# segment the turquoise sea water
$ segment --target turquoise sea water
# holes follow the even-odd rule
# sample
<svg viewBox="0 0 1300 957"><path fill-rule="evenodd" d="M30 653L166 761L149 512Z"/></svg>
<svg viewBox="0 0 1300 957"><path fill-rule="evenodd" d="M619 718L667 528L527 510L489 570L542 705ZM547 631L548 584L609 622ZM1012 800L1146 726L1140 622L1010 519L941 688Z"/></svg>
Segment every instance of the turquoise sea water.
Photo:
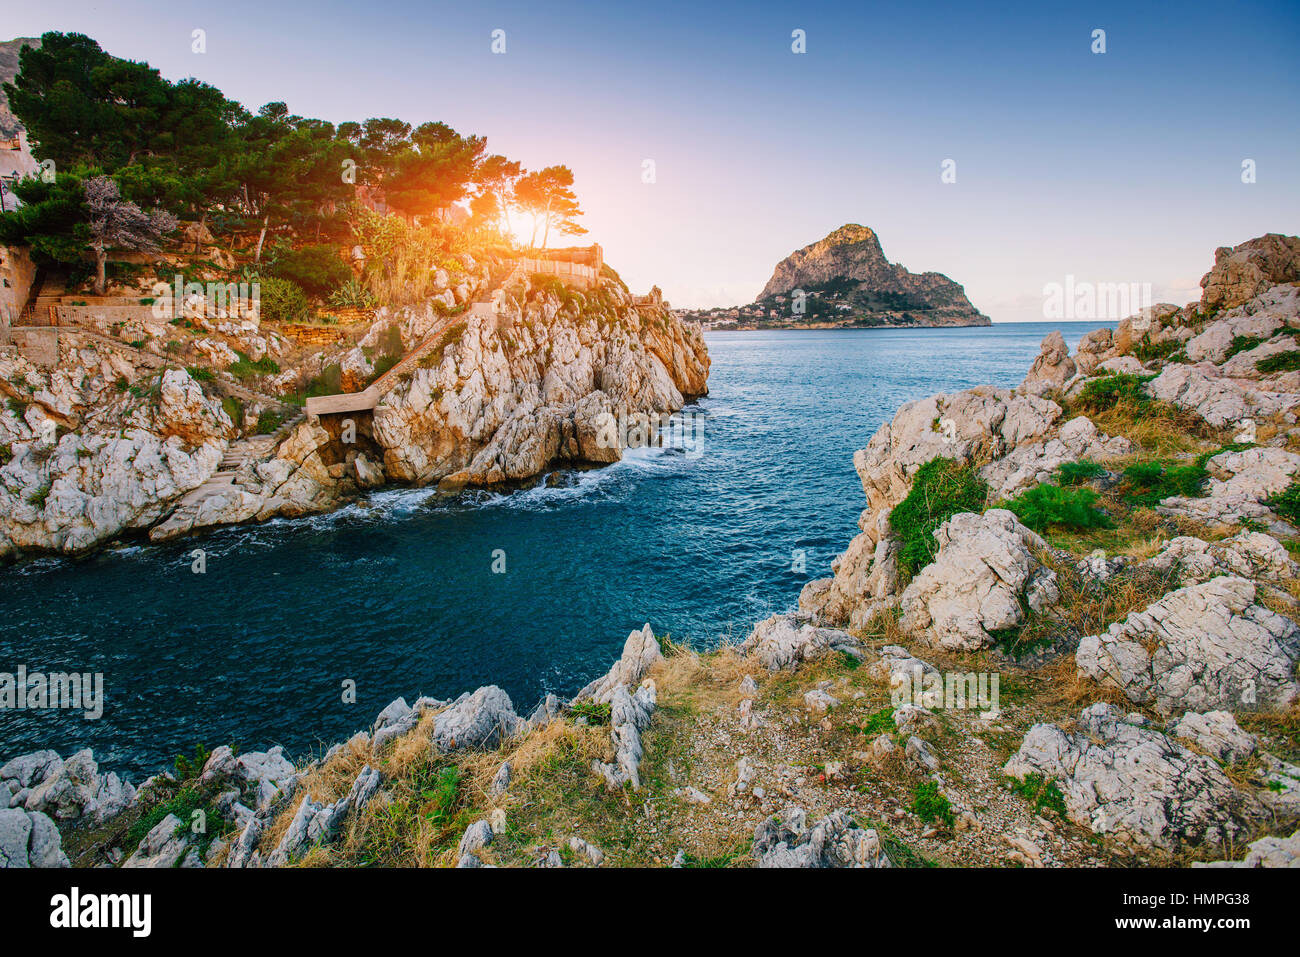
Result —
<svg viewBox="0 0 1300 957"><path fill-rule="evenodd" d="M0 570L0 670L103 672L106 704L99 721L68 711L0 711L0 760L45 746L65 754L89 745L102 765L140 778L167 765L178 751L232 742L247 750L282 744L295 756L364 728L393 697L450 697L490 682L504 687L522 711L546 693L571 694L613 662L628 632L648 620L656 632L703 644L743 638L753 621L793 606L803 582L827 575L829 563L848 543L865 502L851 456L905 401L985 383L1014 386L1022 379L1052 323L964 329L717 333L706 336L712 357L711 394L693 410L704 415L698 455L670 449L640 450L605 469L556 475L534 488L508 495L478 493L444 501L428 490L386 490L327 516L226 529L171 545L122 547L80 562L41 559ZM1103 323L1060 324L1072 349L1080 336ZM191 572L191 549L207 550L207 574ZM357 703L342 701L346 681L356 682ZM806 572L794 571L797 551L804 552Z"/></svg>

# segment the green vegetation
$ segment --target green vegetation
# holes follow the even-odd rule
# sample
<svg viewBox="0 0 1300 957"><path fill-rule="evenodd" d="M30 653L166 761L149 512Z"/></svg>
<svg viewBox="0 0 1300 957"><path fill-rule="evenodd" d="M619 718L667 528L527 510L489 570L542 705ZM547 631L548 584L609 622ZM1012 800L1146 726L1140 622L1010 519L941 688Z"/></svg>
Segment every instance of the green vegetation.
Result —
<svg viewBox="0 0 1300 957"><path fill-rule="evenodd" d="M270 102L253 112L197 79L172 82L147 64L113 57L87 35L49 31L19 53L17 76L3 88L12 112L28 131L36 158L57 163L57 178L23 177L13 187L22 207L0 213L0 243L29 246L38 265L58 265L76 283L93 271L102 292L109 250L152 248L183 221L197 226L178 242L197 256L205 245L249 252L264 284L291 283L282 294L263 288L265 318L279 322L302 314L301 302L290 290L317 297L333 296L339 308L419 301L430 295L438 268L458 273L471 242L510 248L509 210L532 217L535 239L584 234L572 170L559 164L528 172L519 163L488 152L485 137L461 134L443 122L408 123L388 116L337 123L293 114L285 102ZM356 201L359 190L382 184L384 200L394 215L375 213ZM361 246L365 262L359 284L339 252L342 247ZM438 214L468 199L469 219L454 226ZM126 278L140 267L115 260L113 274ZM315 235L313 243L296 248L285 237ZM96 203L112 216L91 215ZM94 263L84 259L87 246L95 251Z"/></svg>
<svg viewBox="0 0 1300 957"><path fill-rule="evenodd" d="M1143 385L1155 377L1121 373L1090 380L1086 383L1074 403L1081 411L1094 413L1105 411L1121 404L1125 404L1141 411L1150 401L1143 391Z"/></svg>
<svg viewBox="0 0 1300 957"><path fill-rule="evenodd" d="M1025 775L1024 779L1006 778L1006 783L1011 790L1025 798L1038 812L1049 811L1056 813L1062 819L1066 819L1066 808L1063 794L1054 781L1045 778L1040 774L1036 772Z"/></svg>
<svg viewBox="0 0 1300 957"><path fill-rule="evenodd" d="M598 704L586 701L576 702L569 707L574 720L585 719L589 725L606 725L610 723L611 717L611 707L609 703Z"/></svg>
<svg viewBox="0 0 1300 957"><path fill-rule="evenodd" d="M238 360L230 365L227 370L237 378L246 378L258 375L278 374L280 370L279 363L267 356L255 361L250 359L245 353L236 350Z"/></svg>
<svg viewBox="0 0 1300 957"><path fill-rule="evenodd" d="M1042 483L1026 490L1006 503L1006 507L1016 514L1022 523L1033 530L1041 532L1053 526L1071 529L1105 528L1111 525L1109 517L1095 505L1099 497L1094 490L1086 488L1065 488L1049 483Z"/></svg>
<svg viewBox="0 0 1300 957"><path fill-rule="evenodd" d="M376 304L375 296L364 285L353 278L350 278L329 294L328 301L330 306L340 309L366 309L373 308Z"/></svg>
<svg viewBox="0 0 1300 957"><path fill-rule="evenodd" d="M214 380L215 376L212 370L206 367L198 366L187 366L186 370L190 377L197 381L210 381Z"/></svg>
<svg viewBox="0 0 1300 957"><path fill-rule="evenodd" d="M1238 335L1233 337L1232 341L1225 355L1225 360L1245 351L1252 349L1260 345L1266 340L1262 338L1253 336L1244 336Z"/></svg>
<svg viewBox="0 0 1300 957"><path fill-rule="evenodd" d="M260 297L259 304L259 316L263 321L276 322L288 322L300 319L308 312L309 306L306 295L301 287L287 279L267 275L259 280Z"/></svg>
<svg viewBox="0 0 1300 957"><path fill-rule="evenodd" d="M340 257L338 248L332 245L309 245L296 249L279 250L269 267L273 277L290 282L312 296L324 297L343 284L353 280L351 270Z"/></svg>
<svg viewBox="0 0 1300 957"><path fill-rule="evenodd" d="M1085 458L1074 462L1066 463L1059 467L1057 471L1058 483L1063 486L1070 486L1083 484L1106 474L1106 469L1097 463Z"/></svg>
<svg viewBox="0 0 1300 957"><path fill-rule="evenodd" d="M890 524L901 541L899 560L900 583L909 581L919 570L932 561L938 547L932 534L943 522L959 512L982 512L988 495L988 485L981 480L973 467L959 465L952 459L940 457L926 462L917 471L909 495L890 513Z"/></svg>
<svg viewBox="0 0 1300 957"><path fill-rule="evenodd" d="M1135 464L1125 469L1119 493L1124 501L1133 506L1154 506L1164 499L1173 496L1199 496L1209 475L1202 463L1180 464L1150 461Z"/></svg>
<svg viewBox="0 0 1300 957"><path fill-rule="evenodd" d="M431 804L425 813L431 822L438 824L444 823L450 819L460 794L461 772L459 767L452 765L435 772L429 785L421 791L421 798Z"/></svg>
<svg viewBox="0 0 1300 957"><path fill-rule="evenodd" d="M955 825L955 815L948 799L940 793L938 782L928 781L914 788L912 803L909 806L909 810L927 823L940 824L950 829Z"/></svg>
<svg viewBox="0 0 1300 957"><path fill-rule="evenodd" d="M277 410L265 409L259 413L256 429L257 434L264 435L269 435L274 433L280 426L283 422L285 417L283 412Z"/></svg>
<svg viewBox="0 0 1300 957"><path fill-rule="evenodd" d="M1256 362L1256 369L1261 373L1267 374L1275 372L1300 370L1300 351L1290 350L1263 358Z"/></svg>
<svg viewBox="0 0 1300 957"><path fill-rule="evenodd" d="M1287 488L1265 500L1267 505L1275 511L1278 515L1294 525L1300 525L1300 482L1293 481Z"/></svg>
<svg viewBox="0 0 1300 957"><path fill-rule="evenodd" d="M211 755L211 753L203 744L199 743L195 745L193 756L178 754L174 761L174 768L177 780L182 781L198 777Z"/></svg>
<svg viewBox="0 0 1300 957"><path fill-rule="evenodd" d="M852 726L857 732L870 738L874 738L883 733L891 733L895 730L894 709L887 706L869 715L866 721L859 725Z"/></svg>
<svg viewBox="0 0 1300 957"><path fill-rule="evenodd" d="M39 508L43 506L49 495L53 484L49 480L28 494L26 501L30 504Z"/></svg>
<svg viewBox="0 0 1300 957"><path fill-rule="evenodd" d="M1172 339L1158 343L1152 341L1149 333L1143 335L1141 340L1133 346L1132 353L1138 360L1144 363L1154 360L1164 360L1168 359L1181 348L1182 344L1178 339Z"/></svg>

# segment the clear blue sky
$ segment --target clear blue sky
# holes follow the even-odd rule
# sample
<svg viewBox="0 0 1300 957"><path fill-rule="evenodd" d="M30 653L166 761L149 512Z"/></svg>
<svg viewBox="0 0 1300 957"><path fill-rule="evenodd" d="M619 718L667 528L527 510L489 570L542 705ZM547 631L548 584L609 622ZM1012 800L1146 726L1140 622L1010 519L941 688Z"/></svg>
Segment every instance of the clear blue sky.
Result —
<svg viewBox="0 0 1300 957"><path fill-rule="evenodd" d="M880 234L887 257L916 271L937 270L964 284L973 302L997 321L1041 319L1042 286L1066 280L1152 283L1156 299L1191 301L1216 248L1269 232L1300 232L1300 3L1024 4L995 9L937 4L657 3L225 2L12 4L1 28L10 38L55 29L88 33L112 54L150 62L171 78L196 75L251 108L284 99L294 112L338 121L378 116L444 121L533 168L563 161L574 169L592 237L636 290L658 282L676 306L750 301L780 258L848 221L870 225ZM940 165L949 157L957 163L957 183L941 184ZM506 30L507 54L492 55L490 33ZM791 30L806 30L807 53L791 53ZM190 52L194 28L207 30L207 53ZM1256 160L1258 182L1241 183L1241 162ZM1091 53L1091 32L1105 29L1107 53ZM642 183L644 159L655 160L657 183Z"/></svg>

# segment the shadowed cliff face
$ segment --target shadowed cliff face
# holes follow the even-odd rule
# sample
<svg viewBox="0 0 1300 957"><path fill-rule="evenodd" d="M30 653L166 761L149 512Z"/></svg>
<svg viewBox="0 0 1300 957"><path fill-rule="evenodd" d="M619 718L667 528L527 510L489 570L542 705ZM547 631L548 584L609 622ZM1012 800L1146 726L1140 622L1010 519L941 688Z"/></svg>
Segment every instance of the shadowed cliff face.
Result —
<svg viewBox="0 0 1300 957"><path fill-rule="evenodd" d="M759 303L787 295L797 289L825 301L833 300L831 319L936 325L988 324L988 320L969 302L962 287L942 274L931 272L915 274L885 258L878 235L868 227L849 223L813 244L796 251L776 266L774 273L759 296Z"/></svg>

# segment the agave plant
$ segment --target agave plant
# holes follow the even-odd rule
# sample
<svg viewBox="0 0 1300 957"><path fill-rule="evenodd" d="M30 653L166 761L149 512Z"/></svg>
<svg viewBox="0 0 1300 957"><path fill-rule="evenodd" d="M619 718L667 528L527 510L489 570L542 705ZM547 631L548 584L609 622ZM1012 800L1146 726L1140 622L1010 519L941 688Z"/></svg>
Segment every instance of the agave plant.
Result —
<svg viewBox="0 0 1300 957"><path fill-rule="evenodd" d="M341 285L330 294L328 302L332 307L343 309L349 308L364 309L373 308L376 304L374 294L364 285L355 279L350 279Z"/></svg>

